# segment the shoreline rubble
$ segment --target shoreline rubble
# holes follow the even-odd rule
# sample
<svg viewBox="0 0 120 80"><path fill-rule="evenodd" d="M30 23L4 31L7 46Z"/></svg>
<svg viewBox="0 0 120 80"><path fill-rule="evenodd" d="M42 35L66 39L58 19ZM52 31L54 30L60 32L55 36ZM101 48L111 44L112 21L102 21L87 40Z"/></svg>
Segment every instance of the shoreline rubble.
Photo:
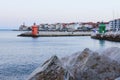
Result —
<svg viewBox="0 0 120 80"><path fill-rule="evenodd" d="M111 41L120 42L120 33L106 32L108 33L102 34L98 34L100 33L94 34L92 34L91 37L92 38L94 39L105 40Z"/></svg>

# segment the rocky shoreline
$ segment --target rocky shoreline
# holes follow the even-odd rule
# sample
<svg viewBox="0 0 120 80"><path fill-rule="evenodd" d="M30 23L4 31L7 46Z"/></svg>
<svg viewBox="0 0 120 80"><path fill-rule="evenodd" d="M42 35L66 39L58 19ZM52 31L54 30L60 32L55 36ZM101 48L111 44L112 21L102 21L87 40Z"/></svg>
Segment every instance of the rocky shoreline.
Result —
<svg viewBox="0 0 120 80"><path fill-rule="evenodd" d="M87 48L80 52L79 52L67 57L65 57L61 59L56 56L53 56L49 59L41 66L36 69L29 77L27 80L120 80L119 78L120 76L120 64L119 60L120 54L120 48L111 48L107 49L100 54L97 52L91 51L91 50Z"/></svg>
<svg viewBox="0 0 120 80"><path fill-rule="evenodd" d="M104 34L99 34L91 35L91 38L96 39L102 40L106 40L111 41L120 42L120 34L110 33L106 33Z"/></svg>

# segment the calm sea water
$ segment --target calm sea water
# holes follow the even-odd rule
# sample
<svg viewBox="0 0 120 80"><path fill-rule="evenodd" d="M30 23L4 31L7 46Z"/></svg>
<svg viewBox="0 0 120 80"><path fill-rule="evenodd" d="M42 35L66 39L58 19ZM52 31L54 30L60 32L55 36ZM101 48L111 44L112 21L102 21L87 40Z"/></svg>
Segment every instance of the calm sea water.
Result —
<svg viewBox="0 0 120 80"><path fill-rule="evenodd" d="M70 55L76 52L81 51L86 48L90 48L92 50L102 50L106 48L113 47L120 47L120 43L118 42L113 42L100 40L96 40L92 39L89 37L53 37L45 37L33 38L27 37L17 37L18 33L19 34L23 32L11 31L0 31L0 67L0 80L25 80L31 72L39 66L46 60L51 57L51 56L56 55L60 57L64 57L65 56Z"/></svg>

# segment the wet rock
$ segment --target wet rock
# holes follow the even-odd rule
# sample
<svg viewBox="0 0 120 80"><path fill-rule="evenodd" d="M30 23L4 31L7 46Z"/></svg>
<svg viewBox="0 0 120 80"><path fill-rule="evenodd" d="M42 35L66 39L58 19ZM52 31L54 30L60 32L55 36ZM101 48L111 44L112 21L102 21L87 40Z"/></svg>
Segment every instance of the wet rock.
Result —
<svg viewBox="0 0 120 80"><path fill-rule="evenodd" d="M88 49L86 49L82 52L77 54L73 60L69 61L69 64L67 64L72 66L68 66L71 72L74 76L75 80L104 80L108 79L109 80L113 80L117 77L120 76L120 64L117 62L113 60L112 60L108 57L104 55L101 55L96 52L94 52Z"/></svg>
<svg viewBox="0 0 120 80"><path fill-rule="evenodd" d="M112 47L110 48L109 48L103 51L102 54L103 54L114 60L117 60L115 61L120 62L120 48L116 47Z"/></svg>
<svg viewBox="0 0 120 80"><path fill-rule="evenodd" d="M87 48L85 49L81 52L76 53L71 56L60 59L59 60L57 56L54 56L50 59L45 62L40 69L38 69L36 73L29 78L28 80L114 80L119 77L120 77L120 64L116 61L112 59L108 56L107 55L110 52L108 51L107 50L106 55L101 54L99 54L96 52L94 52L90 50ZM116 50L115 48L114 50Z"/></svg>
<svg viewBox="0 0 120 80"><path fill-rule="evenodd" d="M52 57L43 64L41 68L37 69L28 80L64 80L64 79L68 80L72 80L74 79L70 76L69 72L64 69L61 62L58 58L57 56L54 56Z"/></svg>

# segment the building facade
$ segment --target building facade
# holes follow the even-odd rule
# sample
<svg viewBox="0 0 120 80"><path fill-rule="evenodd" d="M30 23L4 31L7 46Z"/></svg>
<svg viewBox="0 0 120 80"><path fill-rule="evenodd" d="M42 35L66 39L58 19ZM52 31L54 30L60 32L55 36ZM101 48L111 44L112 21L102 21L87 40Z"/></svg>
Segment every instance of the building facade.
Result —
<svg viewBox="0 0 120 80"><path fill-rule="evenodd" d="M120 31L120 19L116 19L111 21L110 20L109 25L113 31Z"/></svg>

